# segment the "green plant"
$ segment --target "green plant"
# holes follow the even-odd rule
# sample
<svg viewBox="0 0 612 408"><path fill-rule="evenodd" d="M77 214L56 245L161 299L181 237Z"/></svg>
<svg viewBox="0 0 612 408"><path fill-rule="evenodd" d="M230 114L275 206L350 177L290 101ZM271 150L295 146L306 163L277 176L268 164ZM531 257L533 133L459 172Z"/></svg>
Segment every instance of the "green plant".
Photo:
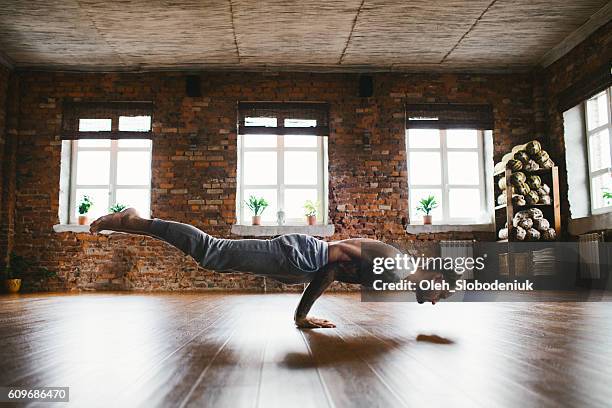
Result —
<svg viewBox="0 0 612 408"><path fill-rule="evenodd" d="M3 280L7 280L12 279L14 274L11 267L7 265L6 265L2 271L1 275L1 279Z"/></svg>
<svg viewBox="0 0 612 408"><path fill-rule="evenodd" d="M605 191L603 191L603 198L606 199L612 199L612 192L611 192L607 190Z"/></svg>
<svg viewBox="0 0 612 408"><path fill-rule="evenodd" d="M254 196L250 196L248 200L246 201L245 202L248 208L250 209L254 216L260 216L263 212L268 206L269 205L267 201L263 198L258 198Z"/></svg>
<svg viewBox="0 0 612 408"><path fill-rule="evenodd" d="M304 205L305 215L308 216L316 216L318 211L318 206L319 208L318 202L316 203L310 200L307 200Z"/></svg>
<svg viewBox="0 0 612 408"><path fill-rule="evenodd" d="M7 264L2 270L1 273L0 278L1 280L5 280L14 279L15 273L11 267L11 266Z"/></svg>
<svg viewBox="0 0 612 408"><path fill-rule="evenodd" d="M41 267L37 269L37 271L39 275L42 279L47 279L57 277L57 276L56 272L48 270L47 268Z"/></svg>
<svg viewBox="0 0 612 408"><path fill-rule="evenodd" d="M9 262L4 271L4 279L20 279L24 275L25 271L29 268L29 264L24 257L20 256L13 252L9 256Z"/></svg>
<svg viewBox="0 0 612 408"><path fill-rule="evenodd" d="M110 207L109 209L111 213L118 213L128 208L128 206L120 203L116 203L116 204Z"/></svg>
<svg viewBox="0 0 612 408"><path fill-rule="evenodd" d="M424 198L419 201L419 205L417 207L417 211L421 211L422 212L426 215L430 215L431 211L436 208L438 204L434 196L432 195L431 195L425 198Z"/></svg>
<svg viewBox="0 0 612 408"><path fill-rule="evenodd" d="M43 267L35 267L32 263L22 256L15 254L17 253L11 252L8 265L4 268L4 279L21 279L27 272L29 277L41 279L49 279L57 276L55 272L49 270Z"/></svg>
<svg viewBox="0 0 612 408"><path fill-rule="evenodd" d="M88 213L91 207L94 204L92 200L88 195L84 195L81 199L78 205L78 211L80 215L84 215Z"/></svg>

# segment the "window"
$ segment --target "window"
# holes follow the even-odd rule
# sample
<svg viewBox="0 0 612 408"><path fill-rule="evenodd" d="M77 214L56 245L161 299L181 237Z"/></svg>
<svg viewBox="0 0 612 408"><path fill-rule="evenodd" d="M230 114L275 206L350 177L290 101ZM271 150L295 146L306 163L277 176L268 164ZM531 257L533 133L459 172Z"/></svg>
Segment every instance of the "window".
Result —
<svg viewBox="0 0 612 408"><path fill-rule="evenodd" d="M148 133L151 128L151 116L145 115L117 116L117 120L105 118L80 118L75 126L77 136L87 135L90 137L73 140L66 140L67 151L63 158L68 164L65 172L62 164L62 179L69 177L69 181L61 181L63 188L68 195L67 199L60 198L60 202L67 202L69 211L63 222L76 223L78 216L78 205L85 195L89 196L93 203L87 215L92 220L109 212L110 207L118 203L135 208L145 217L150 216L150 191L152 142L148 139L139 139L135 138L117 139L95 138L95 134L106 135L112 133L113 128L118 129L114 133L120 137L127 132L138 132L130 135Z"/></svg>
<svg viewBox="0 0 612 408"><path fill-rule="evenodd" d="M81 139L72 142L71 212L70 222L75 223L78 216L78 205L85 194L93 200L93 204L87 216L92 220L109 212L109 208L117 203L136 208L145 218L150 215L151 144L151 140L145 139L121 139L117 140L103 139Z"/></svg>
<svg viewBox="0 0 612 408"><path fill-rule="evenodd" d="M317 129L317 120L282 117L255 117L245 116L238 142L239 150L238 173L239 184L237 194L237 216L239 224L250 224L252 215L244 202L251 196L264 197L270 205L262 214L262 224L277 225L277 212L282 209L285 213L286 225L301 225L305 223L304 204L308 200L318 204L318 223L324 223L326 211L326 181L327 177L326 154L327 137L303 133L305 128ZM249 126L259 130L255 133L249 133ZM295 128L294 134L290 128Z"/></svg>
<svg viewBox="0 0 612 408"><path fill-rule="evenodd" d="M586 129L591 199L591 212L595 214L607 212L612 209L612 201L609 194L612 194L612 151L611 147L612 127L612 110L611 103L612 97L611 92L612 88L608 88L587 100L585 104Z"/></svg>
<svg viewBox="0 0 612 408"><path fill-rule="evenodd" d="M434 221L446 224L489 223L490 219L486 198L486 191L484 171L484 131L471 129L444 129L408 128L406 136L411 224L422 223L422 215L417 211L418 201L433 194L439 206L432 211Z"/></svg>

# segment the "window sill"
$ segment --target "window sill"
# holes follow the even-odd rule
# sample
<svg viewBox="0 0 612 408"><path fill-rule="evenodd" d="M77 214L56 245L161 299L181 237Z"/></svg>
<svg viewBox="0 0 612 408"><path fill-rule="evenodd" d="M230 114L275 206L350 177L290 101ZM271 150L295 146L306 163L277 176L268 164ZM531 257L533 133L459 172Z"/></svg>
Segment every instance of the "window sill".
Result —
<svg viewBox="0 0 612 408"><path fill-rule="evenodd" d="M334 225L299 225L295 226L287 225L282 226L264 225L260 226L244 225L232 225L231 232L232 234L242 236L274 236L286 234L300 233L315 236L324 237L328 237L333 235L335 231Z"/></svg>
<svg viewBox="0 0 612 408"><path fill-rule="evenodd" d="M70 232L79 233L89 233L90 225L65 224L57 224L53 226L53 231L56 233ZM108 235L113 233L113 231L105 231L107 230L99 232L102 234Z"/></svg>
<svg viewBox="0 0 612 408"><path fill-rule="evenodd" d="M612 229L612 211L607 213L600 214L574 219L570 219L568 225L568 231L570 235L576 236L591 232L608 230Z"/></svg>
<svg viewBox="0 0 612 408"><path fill-rule="evenodd" d="M453 225L435 224L431 225L417 224L406 225L406 232L412 234L433 233L456 232L495 232L495 225L491 223L489 224L463 224Z"/></svg>

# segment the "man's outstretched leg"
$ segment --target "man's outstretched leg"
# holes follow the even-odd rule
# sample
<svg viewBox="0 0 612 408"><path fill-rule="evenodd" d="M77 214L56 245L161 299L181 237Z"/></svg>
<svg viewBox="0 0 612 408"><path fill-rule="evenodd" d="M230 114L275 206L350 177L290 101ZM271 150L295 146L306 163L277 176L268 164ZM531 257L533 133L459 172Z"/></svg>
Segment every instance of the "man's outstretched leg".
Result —
<svg viewBox="0 0 612 408"><path fill-rule="evenodd" d="M149 220L139 217L134 209L127 209L119 213L103 216L92 223L90 231L94 233L104 230L109 230L151 236L167 242L193 258L203 267L209 270L219 272L245 272L267 277L291 284L311 282L315 272L327 264L327 243L305 235L295 234L278 237L270 240L252 239L227 239L214 237L191 225L158 219Z"/></svg>
<svg viewBox="0 0 612 408"><path fill-rule="evenodd" d="M193 258L200 264L205 267L209 266L211 270L224 271L224 262L219 262L223 257L223 246L221 240L217 239L190 225L177 222L156 219L152 220L141 218L135 209L129 208L118 213L106 215L95 220L90 227L90 232L95 233L105 230L152 236L171 244Z"/></svg>

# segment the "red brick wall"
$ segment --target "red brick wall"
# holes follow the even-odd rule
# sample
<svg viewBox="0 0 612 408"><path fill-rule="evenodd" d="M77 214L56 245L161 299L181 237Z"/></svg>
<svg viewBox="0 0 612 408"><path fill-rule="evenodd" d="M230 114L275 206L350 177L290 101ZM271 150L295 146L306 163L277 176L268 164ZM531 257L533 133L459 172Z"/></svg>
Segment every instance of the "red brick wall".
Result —
<svg viewBox="0 0 612 408"><path fill-rule="evenodd" d="M404 233L401 220L408 217L407 171L404 138L404 102L436 102L491 103L495 114L495 153L497 159L512 146L532 138L542 121L537 109L540 98L531 75L403 74L379 74L374 76L375 90L372 98L357 98L358 76L345 74L311 74L201 73L203 98L185 97L184 73L110 74L88 74L20 72L19 117L16 131L18 144L16 178L15 251L34 259L36 263L58 273L58 278L47 286L28 278L26 288L75 289L129 289L162 290L212 288L263 288L263 279L251 276L214 274L201 269L174 249L152 239L115 234L109 237L69 233L53 233L52 226L57 223L60 165L60 130L62 100L69 98L88 100L151 100L155 102L152 186L153 216L191 223L216 236L229 237L235 213L236 161L236 102L242 100L260 100L325 101L330 103L331 131L329 139L329 217L336 229L335 239L351 237L371 237L402 244L445 237L470 238L475 234L465 233L415 236ZM480 234L480 238L492 238L491 234Z"/></svg>
<svg viewBox="0 0 612 408"><path fill-rule="evenodd" d="M0 64L0 153L4 153L5 136L6 120L6 110L7 106L6 99L7 101L8 88L10 72L7 68Z"/></svg>
<svg viewBox="0 0 612 408"><path fill-rule="evenodd" d="M9 79L10 71L2 65L0 65L0 158L4 158L6 140L5 136L6 126L6 118L7 100ZM0 164L0 187L2 186L3 174L3 160ZM2 209L2 196L0 193L0 214Z"/></svg>
<svg viewBox="0 0 612 408"><path fill-rule="evenodd" d="M604 64L612 62L612 22L609 22L572 50L547 68L543 73L547 104L548 133L551 156L559 166L560 174L560 185L562 200L562 226L566 228L570 210L567 198L567 172L565 164L564 127L563 113L558 106L560 93L579 81L589 76Z"/></svg>
<svg viewBox="0 0 612 408"><path fill-rule="evenodd" d="M9 200L5 200L3 192L3 187L5 183L5 176L8 179L11 175L11 170L8 166L8 162L5 158L7 150L10 150L10 146L8 146L6 134L7 124L8 94L10 70L0 64L0 160L0 188L0 269L5 263L8 242L7 241L9 235L7 229L4 224L6 207L2 205Z"/></svg>

